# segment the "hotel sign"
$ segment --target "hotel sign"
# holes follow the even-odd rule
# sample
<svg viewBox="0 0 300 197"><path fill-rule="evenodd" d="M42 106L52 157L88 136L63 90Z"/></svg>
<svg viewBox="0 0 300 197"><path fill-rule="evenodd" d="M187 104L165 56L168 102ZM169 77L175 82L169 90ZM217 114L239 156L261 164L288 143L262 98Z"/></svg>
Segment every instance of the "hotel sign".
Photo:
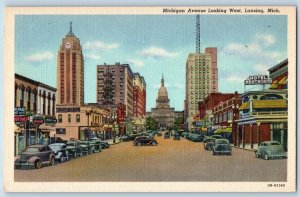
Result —
<svg viewBox="0 0 300 197"><path fill-rule="evenodd" d="M244 82L245 85L253 85L266 84L270 84L272 83L272 79L269 79L267 75L256 75L254 76L249 76L248 79L247 78Z"/></svg>

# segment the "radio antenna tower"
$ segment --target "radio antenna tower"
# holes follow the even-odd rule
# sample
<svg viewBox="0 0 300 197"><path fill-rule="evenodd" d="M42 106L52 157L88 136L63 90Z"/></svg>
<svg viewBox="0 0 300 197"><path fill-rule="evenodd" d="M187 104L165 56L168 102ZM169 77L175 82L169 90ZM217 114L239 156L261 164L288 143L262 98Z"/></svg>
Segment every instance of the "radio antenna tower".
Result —
<svg viewBox="0 0 300 197"><path fill-rule="evenodd" d="M196 15L196 53L200 53L200 15Z"/></svg>

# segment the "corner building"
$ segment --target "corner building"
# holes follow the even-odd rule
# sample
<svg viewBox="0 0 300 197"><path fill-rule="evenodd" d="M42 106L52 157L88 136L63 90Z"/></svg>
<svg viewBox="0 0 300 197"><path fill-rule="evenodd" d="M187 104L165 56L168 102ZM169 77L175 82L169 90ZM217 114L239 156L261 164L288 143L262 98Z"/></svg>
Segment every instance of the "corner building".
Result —
<svg viewBox="0 0 300 197"><path fill-rule="evenodd" d="M132 70L128 64L123 64L117 63L114 65L97 65L97 104L103 108L110 109L116 109L119 103L124 103L126 110L126 117L131 118L133 117L133 82L134 76Z"/></svg>
<svg viewBox="0 0 300 197"><path fill-rule="evenodd" d="M185 111L185 117L186 129L189 130L193 129L193 122L194 116L197 116L198 112L198 102L204 100L210 93L214 93L218 92L218 79L217 56L217 48L211 47L213 48L206 48L204 53L190 53L187 60L186 65L186 88Z"/></svg>

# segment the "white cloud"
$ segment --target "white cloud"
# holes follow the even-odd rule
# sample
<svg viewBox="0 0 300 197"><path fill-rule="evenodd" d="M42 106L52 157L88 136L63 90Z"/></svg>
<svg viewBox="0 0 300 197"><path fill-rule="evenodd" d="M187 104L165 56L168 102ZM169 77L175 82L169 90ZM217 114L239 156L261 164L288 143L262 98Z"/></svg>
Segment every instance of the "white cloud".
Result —
<svg viewBox="0 0 300 197"><path fill-rule="evenodd" d="M256 64L254 67L254 71L257 72L253 74L266 74L269 72L267 71L270 67L270 65L262 64Z"/></svg>
<svg viewBox="0 0 300 197"><path fill-rule="evenodd" d="M159 58L171 57L175 57L179 55L178 53L170 52L169 53L166 49L157 47L151 47L144 49L139 53L142 55L146 57Z"/></svg>
<svg viewBox="0 0 300 197"><path fill-rule="evenodd" d="M127 60L129 64L132 64L138 67L143 67L144 66L144 62L142 60L134 59L129 59L131 60Z"/></svg>
<svg viewBox="0 0 300 197"><path fill-rule="evenodd" d="M48 61L52 59L53 59L54 55L53 53L48 51L43 51L45 52L38 53L25 57L25 60L32 62L35 62Z"/></svg>
<svg viewBox="0 0 300 197"><path fill-rule="evenodd" d="M101 56L92 54L87 54L83 56L89 59L97 60L101 59Z"/></svg>
<svg viewBox="0 0 300 197"><path fill-rule="evenodd" d="M256 41L264 45L265 46L269 46L274 44L275 43L275 39L273 35L269 34L262 35L260 34L256 34L255 37L254 37Z"/></svg>
<svg viewBox="0 0 300 197"><path fill-rule="evenodd" d="M119 44L117 43L110 43L112 44L102 42L102 41L90 41L86 42L83 46L84 48L88 50L91 49L98 50L96 49L101 50L109 50L119 48Z"/></svg>
<svg viewBox="0 0 300 197"><path fill-rule="evenodd" d="M234 76L228 76L226 79L226 81L231 82L243 82L246 78L247 77L238 76L232 75Z"/></svg>

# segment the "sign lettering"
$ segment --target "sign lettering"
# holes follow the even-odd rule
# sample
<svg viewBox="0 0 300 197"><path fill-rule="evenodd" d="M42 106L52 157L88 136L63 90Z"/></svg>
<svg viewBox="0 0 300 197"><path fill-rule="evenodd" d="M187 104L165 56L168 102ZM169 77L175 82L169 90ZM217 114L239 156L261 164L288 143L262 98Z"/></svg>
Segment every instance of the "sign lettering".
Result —
<svg viewBox="0 0 300 197"><path fill-rule="evenodd" d="M253 85L266 84L270 84L272 83L272 79L269 79L267 75L256 75L254 76L249 76L248 79L247 78L244 82L245 85Z"/></svg>

